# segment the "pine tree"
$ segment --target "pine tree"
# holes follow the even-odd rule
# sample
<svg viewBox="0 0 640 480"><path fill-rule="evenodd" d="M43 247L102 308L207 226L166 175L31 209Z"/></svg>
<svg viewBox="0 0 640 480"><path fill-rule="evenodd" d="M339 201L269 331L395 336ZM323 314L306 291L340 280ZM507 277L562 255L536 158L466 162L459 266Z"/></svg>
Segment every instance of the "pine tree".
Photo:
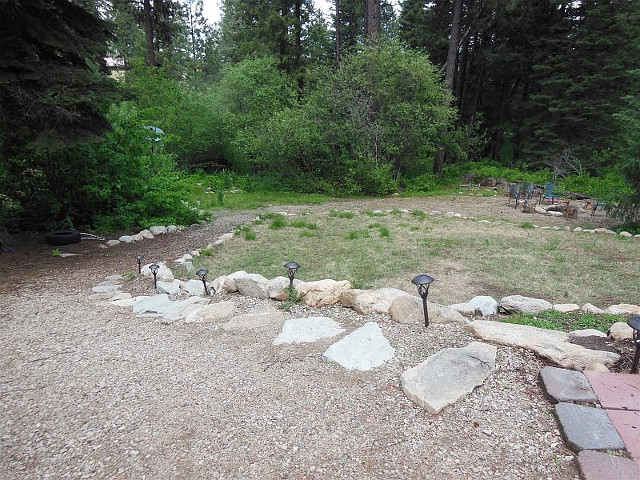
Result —
<svg viewBox="0 0 640 480"><path fill-rule="evenodd" d="M0 109L0 153L6 155L14 153L31 143L46 144L73 141L101 133L110 126L98 107L111 90L112 84L107 77L106 59L107 41L110 35L107 23L77 4L67 0L33 0L26 2L11 0L1 0L0 5Z"/></svg>

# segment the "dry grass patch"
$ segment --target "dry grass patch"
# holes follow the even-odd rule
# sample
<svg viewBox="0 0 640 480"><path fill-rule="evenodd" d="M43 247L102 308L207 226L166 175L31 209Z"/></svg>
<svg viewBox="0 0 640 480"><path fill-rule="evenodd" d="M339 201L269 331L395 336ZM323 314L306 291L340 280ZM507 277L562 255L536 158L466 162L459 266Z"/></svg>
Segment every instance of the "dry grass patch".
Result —
<svg viewBox="0 0 640 480"><path fill-rule="evenodd" d="M393 287L414 292L410 281L417 273L428 273L436 279L429 298L447 304L466 301L475 295L491 295L497 298L511 293L543 298L554 303L592 303L604 307L614 303L637 303L637 293L640 287L640 250L638 240L611 236L532 228L521 228L519 224L504 222L485 223L440 215L431 215L419 210L404 213L396 209L391 212L372 215L371 210L345 214L335 210L304 214L304 224L313 225L312 235L300 236L301 218L287 218L287 224L275 229L268 223L251 225L255 238L249 240L240 235L220 247L212 256L199 260L216 274L225 274L240 270L261 274L269 278L285 274L284 261L295 260L302 266L297 277L309 281L327 278L350 280L356 288Z"/></svg>

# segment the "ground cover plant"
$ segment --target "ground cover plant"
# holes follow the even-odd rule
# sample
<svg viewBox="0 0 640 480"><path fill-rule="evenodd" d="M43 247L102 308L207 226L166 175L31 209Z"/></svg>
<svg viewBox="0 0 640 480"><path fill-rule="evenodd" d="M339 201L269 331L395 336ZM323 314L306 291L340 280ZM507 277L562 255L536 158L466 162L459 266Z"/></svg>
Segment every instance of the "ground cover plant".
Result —
<svg viewBox="0 0 640 480"><path fill-rule="evenodd" d="M640 261L637 239L548 229L522 228L521 223L480 221L436 215L417 209L400 212L376 212L374 218L371 211L345 211L316 207L296 216L278 217L252 223L250 229L253 235L249 240L241 232L231 242L217 247L211 256L198 260L213 272L225 274L240 270L261 274L269 278L284 274L283 262L294 259L302 266L297 277L309 281L327 278L350 280L356 288L396 287L413 293L414 288L410 281L417 273L428 273L437 279L430 292L430 299L445 304L464 302L476 295L491 295L495 298L515 294L542 298L554 303L590 303L603 307L618 303L632 303L636 301L640 278L637 267ZM301 222L314 225L311 235L299 235ZM276 219L279 228L271 227Z"/></svg>

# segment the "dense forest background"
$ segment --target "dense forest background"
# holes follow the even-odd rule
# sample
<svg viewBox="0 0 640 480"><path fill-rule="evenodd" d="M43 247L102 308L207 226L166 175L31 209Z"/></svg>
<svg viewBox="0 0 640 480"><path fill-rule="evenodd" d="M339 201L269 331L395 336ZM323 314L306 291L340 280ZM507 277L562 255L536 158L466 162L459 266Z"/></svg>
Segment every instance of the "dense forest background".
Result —
<svg viewBox="0 0 640 480"><path fill-rule="evenodd" d="M404 0L398 9L381 0L335 0L330 17L320 12L311 0L223 0L221 23L212 26L204 20L202 0L0 0L0 226L9 230L47 228L65 224L107 230L126 229L168 217L184 225L198 220L198 213L184 196L190 182L206 182L212 188L260 188L341 195L382 195L394 192L427 192L446 182L455 183L472 167L509 168L540 181L556 181L569 176L588 193L617 202L617 216L633 223L640 215L640 2L629 0Z"/></svg>

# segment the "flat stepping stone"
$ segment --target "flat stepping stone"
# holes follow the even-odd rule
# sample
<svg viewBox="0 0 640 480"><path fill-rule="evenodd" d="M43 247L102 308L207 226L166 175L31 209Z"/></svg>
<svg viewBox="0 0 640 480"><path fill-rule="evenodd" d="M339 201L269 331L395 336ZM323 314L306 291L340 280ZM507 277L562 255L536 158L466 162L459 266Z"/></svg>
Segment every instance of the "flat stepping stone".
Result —
<svg viewBox="0 0 640 480"><path fill-rule="evenodd" d="M287 320L283 326L283 330L274 341L272 345L277 345L289 343L312 343L324 338L329 338L337 335L345 331L339 324L329 317L311 317L307 318L300 318Z"/></svg>
<svg viewBox="0 0 640 480"><path fill-rule="evenodd" d="M586 377L582 372L554 367L547 366L543 368L540 373L545 390L555 403L562 402L597 402L598 398L593 390Z"/></svg>
<svg viewBox="0 0 640 480"><path fill-rule="evenodd" d="M495 359L497 350L495 346L479 342L474 342L463 348L451 348L443 349L415 367L405 371L401 376L401 386L408 398L425 409L430 413L437 414L445 407L454 403L466 395L472 392L475 387L481 385L495 367Z"/></svg>
<svg viewBox="0 0 640 480"><path fill-rule="evenodd" d="M121 285L115 284L108 284L106 285L97 285L93 287L92 288L92 292L95 293L109 293L113 292L114 293L119 292L120 286Z"/></svg>
<svg viewBox="0 0 640 480"><path fill-rule="evenodd" d="M640 467L633 461L623 457L614 456L603 453L590 450L584 450L579 453L577 458L583 480L636 480L640 478Z"/></svg>
<svg viewBox="0 0 640 480"><path fill-rule="evenodd" d="M239 315L232 318L220 326L224 331L231 332L245 330L251 330L257 328L278 324L282 324L284 321L284 314L280 309L270 306L266 306L262 307L258 307L250 311L243 315Z"/></svg>
<svg viewBox="0 0 640 480"><path fill-rule="evenodd" d="M169 312L176 304L170 300L167 294L158 294L158 295L138 297L133 305L133 312L139 314L152 314L163 315Z"/></svg>
<svg viewBox="0 0 640 480"><path fill-rule="evenodd" d="M330 346L323 354L323 358L328 361L336 363L348 370L354 370L367 371L377 367L389 360L395 355L395 351L383 334L379 326L374 322L369 322L364 325Z"/></svg>
<svg viewBox="0 0 640 480"><path fill-rule="evenodd" d="M636 374L622 374L606 372L584 372L587 378L596 394L603 408L608 409L614 409L633 410L640 411L640 375Z"/></svg>
<svg viewBox="0 0 640 480"><path fill-rule="evenodd" d="M620 450L625 448L624 443L607 414L603 409L561 402L555 406L555 412L567 445L575 451L588 450Z"/></svg>

